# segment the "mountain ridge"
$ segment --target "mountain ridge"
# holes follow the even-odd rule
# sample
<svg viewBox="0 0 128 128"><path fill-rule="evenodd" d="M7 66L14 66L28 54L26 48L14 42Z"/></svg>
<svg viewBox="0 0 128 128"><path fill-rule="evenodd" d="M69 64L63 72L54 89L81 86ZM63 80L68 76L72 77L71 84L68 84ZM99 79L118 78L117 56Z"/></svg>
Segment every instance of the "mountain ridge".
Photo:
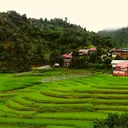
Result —
<svg viewBox="0 0 128 128"><path fill-rule="evenodd" d="M112 31L111 29L110 31L102 30L97 33L98 34L102 36L106 36L107 37L108 36L112 38L116 43L117 47L128 47L128 27L122 27L124 28L119 28L119 29Z"/></svg>

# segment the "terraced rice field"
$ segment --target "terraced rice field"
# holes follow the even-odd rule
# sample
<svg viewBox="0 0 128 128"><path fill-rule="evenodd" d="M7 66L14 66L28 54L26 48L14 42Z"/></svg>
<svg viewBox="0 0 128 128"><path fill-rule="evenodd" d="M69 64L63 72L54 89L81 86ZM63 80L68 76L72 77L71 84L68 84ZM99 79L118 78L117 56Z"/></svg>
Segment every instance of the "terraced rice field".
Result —
<svg viewBox="0 0 128 128"><path fill-rule="evenodd" d="M28 88L20 89L14 92L6 93L0 93L0 127L15 128L55 128L93 128L93 121L96 119L105 119L109 113L114 112L120 113L124 112L128 112L128 82L127 84L128 78L126 77L117 77L105 75L96 75L85 77L84 75L80 77L72 77L68 79L62 79L50 81L44 81L42 78L42 84L35 85Z"/></svg>

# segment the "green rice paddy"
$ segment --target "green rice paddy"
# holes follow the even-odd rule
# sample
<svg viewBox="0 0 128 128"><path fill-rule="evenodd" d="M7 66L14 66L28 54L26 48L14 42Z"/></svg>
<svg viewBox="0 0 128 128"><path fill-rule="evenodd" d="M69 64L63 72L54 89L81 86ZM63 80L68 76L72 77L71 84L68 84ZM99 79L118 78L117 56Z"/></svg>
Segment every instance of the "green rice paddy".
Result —
<svg viewBox="0 0 128 128"><path fill-rule="evenodd" d="M89 71L81 71L63 70L63 72L55 73L47 73L47 77L45 74L36 76L34 75L19 75L18 77L14 77L14 75L8 74L0 74L0 128L60 128L93 128L93 121L96 119L105 119L109 113L114 113L116 112L120 114L124 112L128 112L128 77L119 77L111 76L103 74L92 75Z"/></svg>

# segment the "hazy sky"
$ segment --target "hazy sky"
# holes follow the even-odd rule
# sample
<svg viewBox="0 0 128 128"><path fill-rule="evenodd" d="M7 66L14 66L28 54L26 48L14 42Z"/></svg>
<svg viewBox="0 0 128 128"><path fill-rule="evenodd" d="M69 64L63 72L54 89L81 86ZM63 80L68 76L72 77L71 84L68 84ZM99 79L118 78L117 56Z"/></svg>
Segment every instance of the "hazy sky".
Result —
<svg viewBox="0 0 128 128"><path fill-rule="evenodd" d="M50 18L63 18L68 17L68 21L71 23L73 23L83 26L81 27L86 27L87 30L96 32L99 30L107 28L116 28L124 26L128 26L128 0L0 0L0 10L1 12L5 12L9 10L14 10L21 14L27 14L27 17L36 18L45 18L45 17L49 19Z"/></svg>

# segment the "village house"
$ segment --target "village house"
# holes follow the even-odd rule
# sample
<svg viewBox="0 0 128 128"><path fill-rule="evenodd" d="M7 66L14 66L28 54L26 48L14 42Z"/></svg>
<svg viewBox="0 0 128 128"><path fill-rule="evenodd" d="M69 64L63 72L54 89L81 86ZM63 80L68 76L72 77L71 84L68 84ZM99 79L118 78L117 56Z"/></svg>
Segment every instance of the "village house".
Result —
<svg viewBox="0 0 128 128"><path fill-rule="evenodd" d="M79 56L87 55L88 53L88 49L80 49L78 52Z"/></svg>
<svg viewBox="0 0 128 128"><path fill-rule="evenodd" d="M118 55L123 58L126 58L128 55L128 48L124 48L120 49L116 48L114 48L110 50L111 56L114 58Z"/></svg>
<svg viewBox="0 0 128 128"><path fill-rule="evenodd" d="M112 64L113 75L120 76L127 76L128 74L128 60L112 60L111 64Z"/></svg>
<svg viewBox="0 0 128 128"><path fill-rule="evenodd" d="M121 53L121 57L124 58L126 58L128 55L128 48L123 48Z"/></svg>
<svg viewBox="0 0 128 128"><path fill-rule="evenodd" d="M81 49L78 51L78 55L81 56L92 54L92 53L98 49L95 48L91 48L89 49ZM72 52L68 54L63 54L62 56L64 61L64 65L65 67L69 66L72 58Z"/></svg>
<svg viewBox="0 0 128 128"><path fill-rule="evenodd" d="M110 50L111 55L114 59L117 55L121 56L121 53L122 49L114 48Z"/></svg>
<svg viewBox="0 0 128 128"><path fill-rule="evenodd" d="M98 49L95 48L92 48L88 49L80 49L78 52L80 56L92 54L92 53Z"/></svg>
<svg viewBox="0 0 128 128"><path fill-rule="evenodd" d="M128 62L128 60L112 60L111 62L112 68L116 67L117 64L121 62Z"/></svg>
<svg viewBox="0 0 128 128"><path fill-rule="evenodd" d="M65 67L69 66L72 58L72 53L68 54L66 54L62 55L64 62L64 66L67 66Z"/></svg>
<svg viewBox="0 0 128 128"><path fill-rule="evenodd" d="M92 48L88 49L88 54L91 54L97 50L96 48Z"/></svg>

